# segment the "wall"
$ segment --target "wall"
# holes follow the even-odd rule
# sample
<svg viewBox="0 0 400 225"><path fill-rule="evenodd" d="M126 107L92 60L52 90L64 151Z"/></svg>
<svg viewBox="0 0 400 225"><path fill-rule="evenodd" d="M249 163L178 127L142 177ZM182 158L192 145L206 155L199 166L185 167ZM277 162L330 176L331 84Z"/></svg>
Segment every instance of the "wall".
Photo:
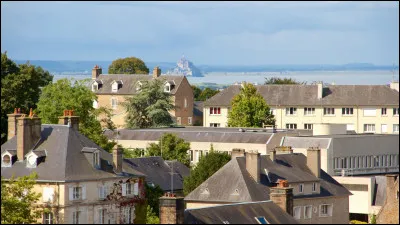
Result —
<svg viewBox="0 0 400 225"><path fill-rule="evenodd" d="M397 180L393 183L387 184L386 191L386 197L385 202L381 209L376 218L376 220L378 224L399 224L399 180L398 182L399 177L397 175Z"/></svg>
<svg viewBox="0 0 400 225"><path fill-rule="evenodd" d="M328 153L327 149L320 148L321 160L321 169L325 171L326 173L328 170L328 159L327 157ZM300 153L306 156L307 156L307 149L303 148L296 148L292 146L293 152L294 153Z"/></svg>
<svg viewBox="0 0 400 225"><path fill-rule="evenodd" d="M220 127L228 127L228 108L226 107L220 107L221 109L221 114L219 115L210 115L210 107L207 107L203 108L203 126L206 127L210 127L210 123L219 123L220 125Z"/></svg>
<svg viewBox="0 0 400 225"><path fill-rule="evenodd" d="M293 187L293 195L295 196L299 196L315 194L319 194L320 192L320 185L319 181L314 181L316 182L303 182L293 183L289 183L289 187ZM314 192L312 191L312 187L313 183L316 183L316 191ZM300 184L303 184L303 191L301 194L300 189Z"/></svg>
<svg viewBox="0 0 400 225"><path fill-rule="evenodd" d="M198 202L185 202L186 204L186 209L191 209L195 208L208 207L212 206L223 205L223 203L214 203ZM226 204L228 204L227 202Z"/></svg>
<svg viewBox="0 0 400 225"><path fill-rule="evenodd" d="M176 109L175 116L177 117L181 117L181 123L182 125L193 125L193 111L194 103L193 91L186 77L185 76L175 94L175 104L178 108ZM187 101L187 106L185 109L184 105L184 101L185 97ZM192 123L190 124L189 123L188 118L191 117L192 119Z"/></svg>

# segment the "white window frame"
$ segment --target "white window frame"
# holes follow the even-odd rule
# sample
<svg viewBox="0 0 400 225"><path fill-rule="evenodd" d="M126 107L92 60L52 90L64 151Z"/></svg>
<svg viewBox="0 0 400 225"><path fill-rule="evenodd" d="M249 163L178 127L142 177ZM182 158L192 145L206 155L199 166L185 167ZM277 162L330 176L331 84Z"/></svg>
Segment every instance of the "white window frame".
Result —
<svg viewBox="0 0 400 225"><path fill-rule="evenodd" d="M112 87L112 92L117 92L118 91L118 87L120 85L116 82L113 82Z"/></svg>
<svg viewBox="0 0 400 225"><path fill-rule="evenodd" d="M97 100L93 100L93 108L97 109L98 107L98 101Z"/></svg>
<svg viewBox="0 0 400 225"><path fill-rule="evenodd" d="M342 115L346 116L350 116L354 114L354 108L345 107L343 108L342 109Z"/></svg>
<svg viewBox="0 0 400 225"><path fill-rule="evenodd" d="M299 193L304 193L304 184L299 184Z"/></svg>
<svg viewBox="0 0 400 225"><path fill-rule="evenodd" d="M286 116L293 116L297 115L297 107L287 107L286 110Z"/></svg>
<svg viewBox="0 0 400 225"><path fill-rule="evenodd" d="M104 199L106 198L107 194L107 190L105 185L100 186L98 187L99 193L99 199L103 200Z"/></svg>
<svg viewBox="0 0 400 225"><path fill-rule="evenodd" d="M100 208L98 211L99 220L99 224L105 224L107 209L104 208Z"/></svg>
<svg viewBox="0 0 400 225"><path fill-rule="evenodd" d="M53 216L54 217L52 212L44 212L43 215L43 224L53 224L53 218L54 220Z"/></svg>
<svg viewBox="0 0 400 225"><path fill-rule="evenodd" d="M375 134L376 130L375 124L364 124L363 126L364 132L374 132Z"/></svg>
<svg viewBox="0 0 400 225"><path fill-rule="evenodd" d="M318 183L314 182L312 184L312 192L317 192L317 184Z"/></svg>
<svg viewBox="0 0 400 225"><path fill-rule="evenodd" d="M209 114L210 115L221 115L221 107L210 107Z"/></svg>
<svg viewBox="0 0 400 225"><path fill-rule="evenodd" d="M72 215L73 219L72 217L72 223L75 224L79 224L80 217L81 215L81 211L74 211Z"/></svg>
<svg viewBox="0 0 400 225"><path fill-rule="evenodd" d="M303 217L304 215L304 219L311 219L312 217L313 206L311 205L306 205L308 206L304 206L303 215L304 213ZM307 210L305 209L309 208L310 209L309 212L309 216L306 214Z"/></svg>
<svg viewBox="0 0 400 225"><path fill-rule="evenodd" d="M54 188L52 187L43 187L43 195L42 193L43 202L53 202L54 192Z"/></svg>
<svg viewBox="0 0 400 225"><path fill-rule="evenodd" d="M171 85L168 83L166 83L164 87L164 92L169 92L167 93L171 92Z"/></svg>
<svg viewBox="0 0 400 225"><path fill-rule="evenodd" d="M220 123L210 123L210 127L220 127Z"/></svg>
<svg viewBox="0 0 400 225"><path fill-rule="evenodd" d="M304 108L304 116L314 116L315 114L315 108L305 107Z"/></svg>
<svg viewBox="0 0 400 225"><path fill-rule="evenodd" d="M270 222L263 216L257 216L259 217L255 217L256 221L260 224L265 224L261 222L260 219L261 218L265 220L266 224L270 224Z"/></svg>
<svg viewBox="0 0 400 225"><path fill-rule="evenodd" d="M286 129L297 129L297 124L293 123L290 123L286 124Z"/></svg>
<svg viewBox="0 0 400 225"><path fill-rule="evenodd" d="M130 224L132 219L132 208L128 206L128 207L125 208L124 212L124 216L125 222L126 224Z"/></svg>
<svg viewBox="0 0 400 225"><path fill-rule="evenodd" d="M387 133L388 132L387 129L387 124L381 124L381 133Z"/></svg>
<svg viewBox="0 0 400 225"><path fill-rule="evenodd" d="M313 130L313 124L304 124L304 129L309 130Z"/></svg>
<svg viewBox="0 0 400 225"><path fill-rule="evenodd" d="M12 165L12 155L7 153L6 153L2 156L1 161L2 159L1 164L1 166L4 167L11 167ZM8 156L9 158L9 162L7 163L4 162L4 157L5 157Z"/></svg>
<svg viewBox="0 0 400 225"><path fill-rule="evenodd" d="M185 96L184 101L184 108L187 108L187 104L188 106L187 102L187 98Z"/></svg>
<svg viewBox="0 0 400 225"><path fill-rule="evenodd" d="M112 109L117 109L118 105L118 99L116 98L111 98L111 105ZM115 104L112 103L116 102L115 103Z"/></svg>
<svg viewBox="0 0 400 225"><path fill-rule="evenodd" d="M381 116L387 116L387 108L381 108Z"/></svg>
<svg viewBox="0 0 400 225"><path fill-rule="evenodd" d="M327 217L332 216L333 206L332 204L321 204L319 207L319 217ZM322 212L324 207L325 205L326 207L326 214Z"/></svg>
<svg viewBox="0 0 400 225"><path fill-rule="evenodd" d="M82 192L83 192L82 190L83 188L79 186L75 186L74 188L73 186L73 195L72 193L73 199L71 200L78 200L82 199Z"/></svg>
<svg viewBox="0 0 400 225"><path fill-rule="evenodd" d="M98 84L96 82L92 84L92 91L94 92L98 90Z"/></svg>
<svg viewBox="0 0 400 225"><path fill-rule="evenodd" d="M376 108L364 108L363 111L363 116L366 117L375 117L376 115L376 110L377 112Z"/></svg>
<svg viewBox="0 0 400 225"><path fill-rule="evenodd" d="M399 108L393 108L393 116L399 116Z"/></svg>
<svg viewBox="0 0 400 225"><path fill-rule="evenodd" d="M274 108L270 108L270 113L275 116L276 116L276 109Z"/></svg>
<svg viewBox="0 0 400 225"><path fill-rule="evenodd" d="M335 116L335 108L329 107L324 107L323 112L324 116Z"/></svg>
<svg viewBox="0 0 400 225"><path fill-rule="evenodd" d="M301 208L303 207L299 206L295 206L297 207L293 207L293 215L294 219L298 220L301 219ZM298 217L296 217L297 213L296 215L296 210L298 210Z"/></svg>
<svg viewBox="0 0 400 225"><path fill-rule="evenodd" d="M98 151L94 152L93 153L93 164L95 168L100 168L101 163L100 156L100 152Z"/></svg>
<svg viewBox="0 0 400 225"><path fill-rule="evenodd" d="M393 133L399 133L399 124L393 124Z"/></svg>
<svg viewBox="0 0 400 225"><path fill-rule="evenodd" d="M130 195L129 196L133 195L133 190L134 192L133 187L133 183L126 183L126 195Z"/></svg>

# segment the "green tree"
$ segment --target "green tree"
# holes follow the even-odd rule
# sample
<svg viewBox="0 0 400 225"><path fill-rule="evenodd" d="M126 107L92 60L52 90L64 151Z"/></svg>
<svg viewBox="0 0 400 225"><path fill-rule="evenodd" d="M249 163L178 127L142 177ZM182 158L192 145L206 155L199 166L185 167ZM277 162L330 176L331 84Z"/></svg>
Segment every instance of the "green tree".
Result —
<svg viewBox="0 0 400 225"><path fill-rule="evenodd" d="M125 120L126 120L126 126L129 128L146 128L163 126L167 126L172 125L173 121L169 111L175 108L172 102L171 95L170 93L164 91L164 80L160 79L154 79L150 81L143 81L141 87L140 92L136 94L131 97L126 98L126 101L122 103L127 113Z"/></svg>
<svg viewBox="0 0 400 225"><path fill-rule="evenodd" d="M147 207L147 208L146 224L159 224L160 222L159 218L150 206L149 204Z"/></svg>
<svg viewBox="0 0 400 225"><path fill-rule="evenodd" d="M178 137L174 134L169 133L165 133L159 140L158 143L151 143L149 147L150 148L147 148L146 156L161 156L165 160L173 160L175 159L189 167L190 166L190 162L187 151L190 150L190 143L185 141L184 139ZM161 145L162 147L162 153L161 150Z"/></svg>
<svg viewBox="0 0 400 225"><path fill-rule="evenodd" d="M270 78L265 78L265 80L264 85L275 84L304 84L305 86L306 82L301 82L294 80L296 79L288 78L282 78L284 79L277 77L274 77Z"/></svg>
<svg viewBox="0 0 400 225"><path fill-rule="evenodd" d="M139 148L122 148L123 150L123 157L126 158L138 158L143 156L144 150ZM122 147L121 145L118 146Z"/></svg>
<svg viewBox="0 0 400 225"><path fill-rule="evenodd" d="M199 97L202 92L202 90L198 87L194 85L191 85L192 89L193 89L194 99L196 101L200 101L199 98Z"/></svg>
<svg viewBox="0 0 400 225"><path fill-rule="evenodd" d="M15 180L13 176L9 181L5 181L2 176L1 181L1 224L30 224L37 223L37 219L41 218L42 209L33 207L37 203L42 194L33 192L33 188L36 183L36 179L38 178L37 174L34 172L28 176L19 177Z"/></svg>
<svg viewBox="0 0 400 225"><path fill-rule="evenodd" d="M163 196L164 192L163 191L159 185L151 186L147 184L146 185L146 196L148 204L152 209L156 216L160 215L159 214L159 198Z"/></svg>
<svg viewBox="0 0 400 225"><path fill-rule="evenodd" d="M108 69L108 73L111 74L148 74L149 70L145 63L140 59L135 57L129 57L125 58L120 58L113 61L110 65Z"/></svg>
<svg viewBox="0 0 400 225"><path fill-rule="evenodd" d="M42 119L42 123L57 124L59 116L62 116L64 109L73 109L76 115L80 117L79 131L98 145L107 151L110 151L115 144L115 142L109 142L107 138L103 133L103 130L100 121L96 118L102 113L107 112L107 109L102 108L98 109L93 109L93 101L98 99L97 97L88 87L89 80L79 80L75 81L66 79L61 79L54 83L50 84L43 88L37 107L38 115ZM115 127L112 123L109 128Z"/></svg>
<svg viewBox="0 0 400 225"><path fill-rule="evenodd" d="M231 109L228 113L228 126L233 127L262 127L263 123L266 125L274 125L275 121L274 117L271 112L269 107L260 93L258 93L256 87L250 83L246 83L239 93L232 99L231 104Z"/></svg>
<svg viewBox="0 0 400 225"><path fill-rule="evenodd" d="M198 163L195 167L191 169L190 176L184 178L184 192L185 196L187 195L195 189L201 184L205 181L217 171L230 161L231 157L225 152L215 152L213 147L211 144L210 153L205 156L201 157Z"/></svg>
<svg viewBox="0 0 400 225"><path fill-rule="evenodd" d="M197 98L201 101L204 101L212 97L220 92L219 90L214 90L210 88L208 88L208 87L204 89L199 96L199 98Z"/></svg>
<svg viewBox="0 0 400 225"><path fill-rule="evenodd" d="M40 67L36 67L28 62L17 66L16 63L7 57L7 52L1 54L1 143L4 143L7 139L8 119L6 115L13 112L15 108L21 108L22 112L28 113L30 108L35 109L41 92L41 87L42 87L52 82L53 76L49 72L44 70Z"/></svg>

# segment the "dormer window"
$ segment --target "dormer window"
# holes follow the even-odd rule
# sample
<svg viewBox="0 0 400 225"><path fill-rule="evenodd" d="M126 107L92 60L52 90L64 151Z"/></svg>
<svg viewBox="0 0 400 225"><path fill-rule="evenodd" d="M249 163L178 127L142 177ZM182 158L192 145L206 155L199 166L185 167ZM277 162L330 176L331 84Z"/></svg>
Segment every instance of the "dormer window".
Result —
<svg viewBox="0 0 400 225"><path fill-rule="evenodd" d="M167 81L166 83L165 81L164 88L164 92L171 92L171 91L175 85L174 81Z"/></svg>
<svg viewBox="0 0 400 225"><path fill-rule="evenodd" d="M140 92L141 90L142 84L139 80L136 84L136 92Z"/></svg>
<svg viewBox="0 0 400 225"><path fill-rule="evenodd" d="M171 88L169 84L166 84L164 88L165 93L166 92L170 92L171 90Z"/></svg>
<svg viewBox="0 0 400 225"><path fill-rule="evenodd" d="M117 92L119 88L120 89L122 86L123 82L120 80L118 81L113 81L112 84L112 92Z"/></svg>
<svg viewBox="0 0 400 225"><path fill-rule="evenodd" d="M11 167L12 165L16 160L16 150L6 150L1 156L1 166L4 167Z"/></svg>
<svg viewBox="0 0 400 225"><path fill-rule="evenodd" d="M11 167L11 156L7 154L3 156L2 159L2 167Z"/></svg>
<svg viewBox="0 0 400 225"><path fill-rule="evenodd" d="M96 152L94 152L93 155L93 166L98 169L100 168L100 152L98 151Z"/></svg>
<svg viewBox="0 0 400 225"><path fill-rule="evenodd" d="M37 166L37 157L34 155L30 155L27 159L27 167L34 168Z"/></svg>
<svg viewBox="0 0 400 225"><path fill-rule="evenodd" d="M92 87L92 91L97 91L98 89L98 84L97 83L93 83Z"/></svg>
<svg viewBox="0 0 400 225"><path fill-rule="evenodd" d="M45 160L44 159L44 158L47 154L45 150L33 150L26 154L26 160L27 158L26 164L27 162L26 166L29 168L36 168L39 163Z"/></svg>

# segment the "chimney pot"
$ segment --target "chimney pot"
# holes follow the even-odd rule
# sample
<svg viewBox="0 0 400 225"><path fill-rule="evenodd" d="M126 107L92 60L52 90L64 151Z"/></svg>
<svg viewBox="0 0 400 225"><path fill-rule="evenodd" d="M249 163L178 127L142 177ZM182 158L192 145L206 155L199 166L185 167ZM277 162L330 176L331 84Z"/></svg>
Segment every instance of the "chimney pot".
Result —
<svg viewBox="0 0 400 225"><path fill-rule="evenodd" d="M272 162L275 162L276 160L276 150L274 149L270 151L270 155L269 155Z"/></svg>
<svg viewBox="0 0 400 225"><path fill-rule="evenodd" d="M233 159L237 157L243 157L245 154L245 149L234 148L233 150L232 148L232 153L231 158Z"/></svg>
<svg viewBox="0 0 400 225"><path fill-rule="evenodd" d="M249 150L251 151L245 153L246 163L246 169L253 179L258 183L260 182L261 164L261 160L260 153L257 152L259 151L253 151Z"/></svg>
<svg viewBox="0 0 400 225"><path fill-rule="evenodd" d="M307 165L313 174L318 178L320 178L321 162L321 155L319 147L309 147L307 150Z"/></svg>
<svg viewBox="0 0 400 225"><path fill-rule="evenodd" d="M113 160L114 172L117 174L121 174L122 172L122 160L123 162L122 155L122 149L116 145L115 145L112 152L113 156Z"/></svg>
<svg viewBox="0 0 400 225"><path fill-rule="evenodd" d="M289 214L293 216L293 189L292 187L288 187L288 182L285 180L280 180L278 185L279 186L270 188L270 200L272 201Z"/></svg>

